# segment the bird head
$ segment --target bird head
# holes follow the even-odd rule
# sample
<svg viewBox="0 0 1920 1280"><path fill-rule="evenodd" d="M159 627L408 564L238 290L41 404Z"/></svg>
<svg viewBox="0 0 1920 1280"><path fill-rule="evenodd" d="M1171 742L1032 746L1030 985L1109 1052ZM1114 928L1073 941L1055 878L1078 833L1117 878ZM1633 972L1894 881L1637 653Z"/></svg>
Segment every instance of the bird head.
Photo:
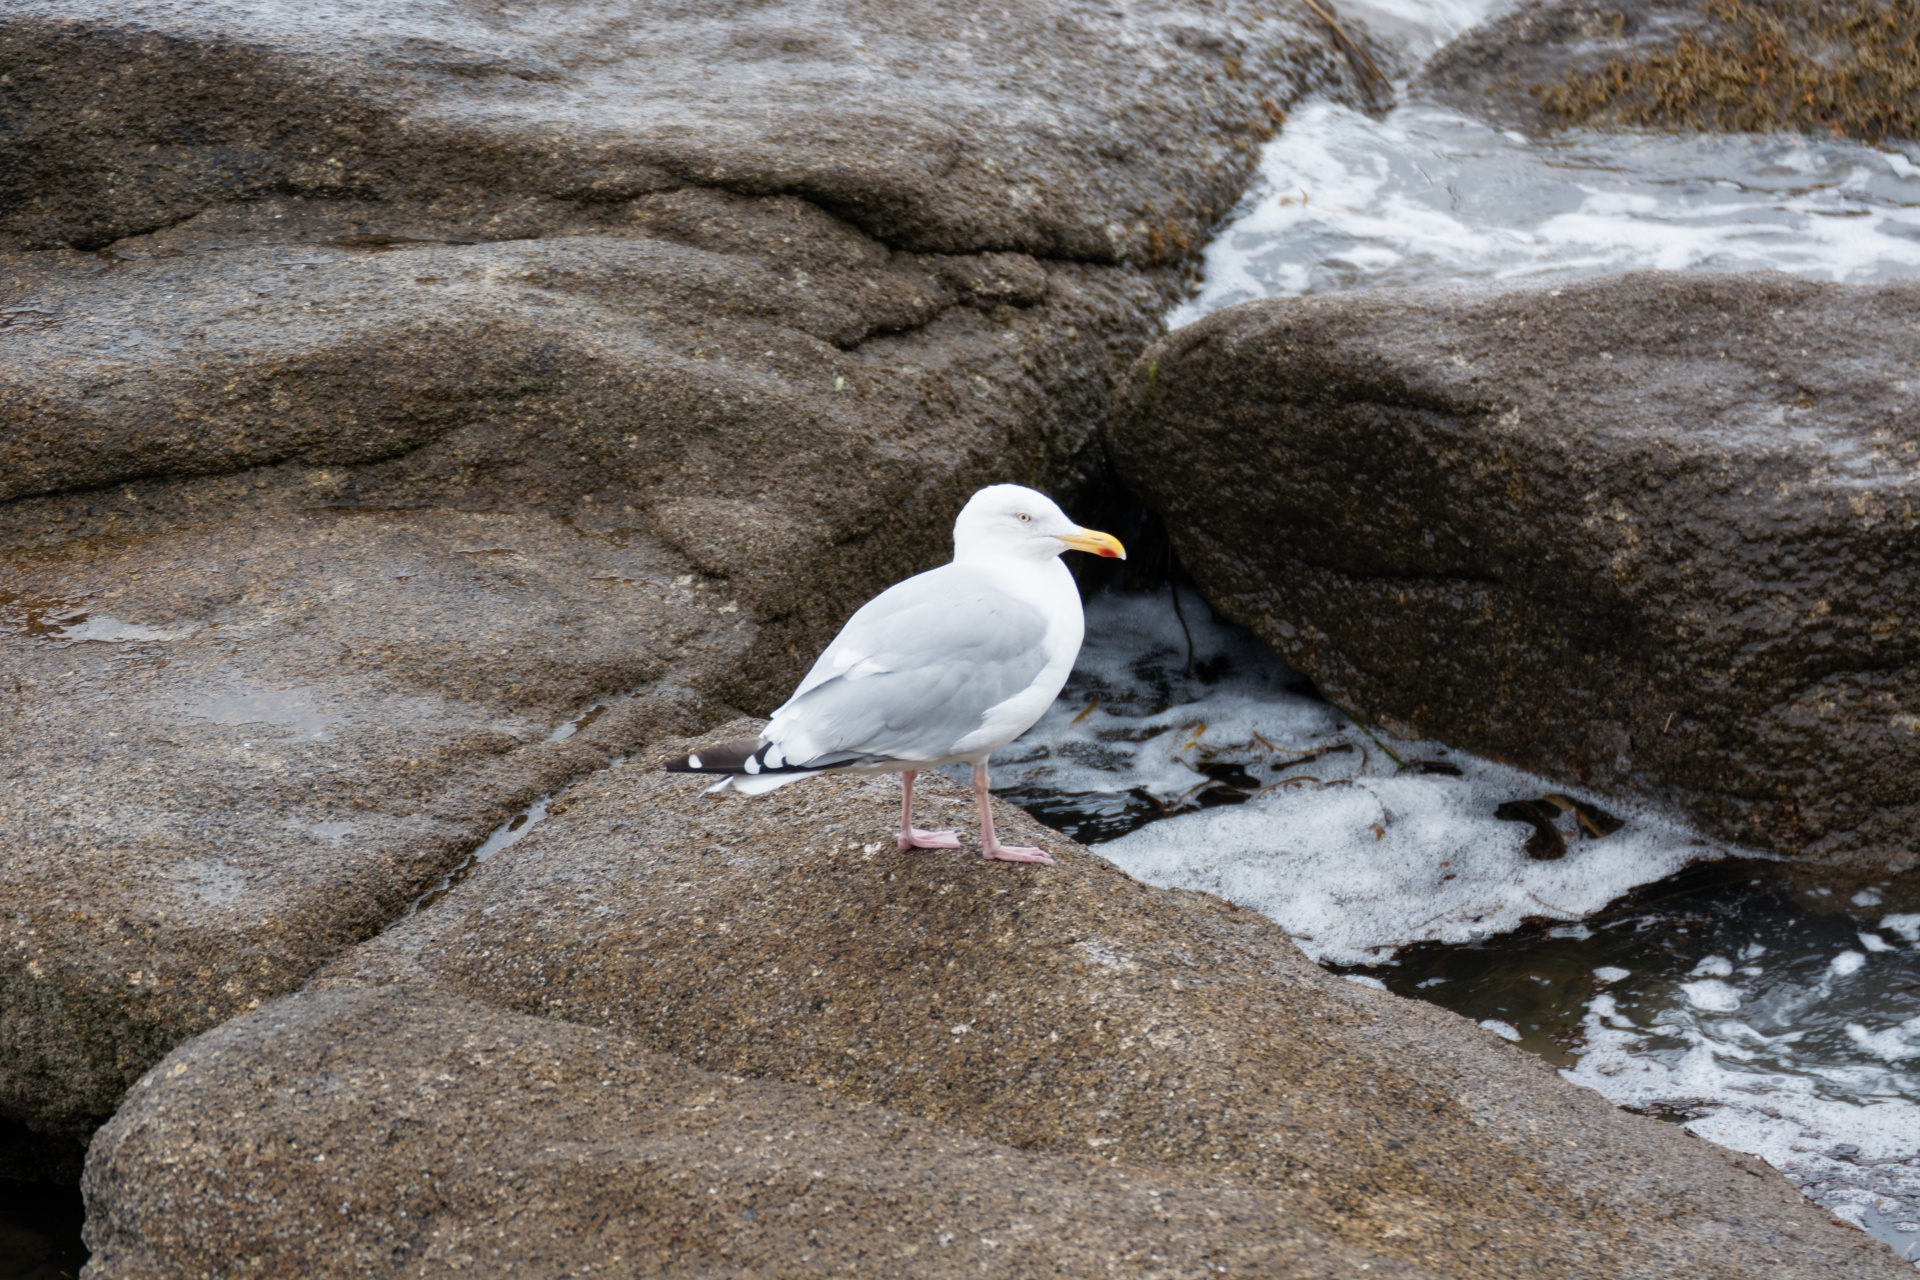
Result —
<svg viewBox="0 0 1920 1280"><path fill-rule="evenodd" d="M1124 546L1109 534L1082 528L1069 519L1051 499L1033 489L1018 485L1000 484L981 489L972 496L959 515L954 526L955 560L987 556L1045 560L1068 550L1080 550L1108 558L1126 558Z"/></svg>

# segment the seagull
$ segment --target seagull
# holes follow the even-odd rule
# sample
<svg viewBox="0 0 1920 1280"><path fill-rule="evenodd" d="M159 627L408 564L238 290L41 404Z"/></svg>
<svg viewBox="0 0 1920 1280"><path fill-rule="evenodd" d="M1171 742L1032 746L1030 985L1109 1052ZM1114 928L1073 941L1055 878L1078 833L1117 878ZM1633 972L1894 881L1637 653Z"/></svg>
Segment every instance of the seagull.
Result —
<svg viewBox="0 0 1920 1280"><path fill-rule="evenodd" d="M1071 549L1124 560L1126 551L1114 536L1076 526L1044 493L1005 483L976 491L955 520L953 561L890 587L855 612L757 739L740 739L696 751L665 765L666 771L728 775L709 790L758 795L819 773L899 773L904 784L899 849L960 849L958 833L913 826L913 784L918 773L954 762L969 762L980 818L982 856L989 860L1053 864L1041 848L1003 845L994 834L989 801L988 756L1029 729L1058 696L1082 644L1084 620L1076 584L1059 556Z"/></svg>

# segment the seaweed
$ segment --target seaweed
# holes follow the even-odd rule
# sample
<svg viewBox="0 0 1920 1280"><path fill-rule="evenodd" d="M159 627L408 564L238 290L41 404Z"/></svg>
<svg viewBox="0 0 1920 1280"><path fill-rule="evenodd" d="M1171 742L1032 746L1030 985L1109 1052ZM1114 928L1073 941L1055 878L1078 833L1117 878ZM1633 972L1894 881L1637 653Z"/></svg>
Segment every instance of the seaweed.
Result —
<svg viewBox="0 0 1920 1280"><path fill-rule="evenodd" d="M1709 23L1681 32L1668 49L1608 61L1599 71L1570 71L1559 84L1535 87L1543 110L1567 123L1746 132L1821 132L1873 142L1920 137L1920 0L1888 0L1884 3L1810 3L1805 0L1707 0Z"/></svg>
<svg viewBox="0 0 1920 1280"><path fill-rule="evenodd" d="M1625 824L1623 820L1593 805L1559 793L1549 793L1537 799L1508 801L1497 806L1493 815L1499 819L1526 823L1534 827L1534 833L1526 839L1525 852L1533 860L1555 860L1565 856L1567 849L1565 837L1556 825L1556 817L1563 812L1571 814L1581 835L1591 839L1603 838L1620 830Z"/></svg>

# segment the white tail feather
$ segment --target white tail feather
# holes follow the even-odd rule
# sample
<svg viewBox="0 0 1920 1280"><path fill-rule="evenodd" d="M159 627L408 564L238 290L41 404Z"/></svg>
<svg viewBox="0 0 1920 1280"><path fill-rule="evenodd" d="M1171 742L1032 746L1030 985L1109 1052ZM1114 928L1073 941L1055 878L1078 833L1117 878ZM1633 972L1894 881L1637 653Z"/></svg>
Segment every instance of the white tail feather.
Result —
<svg viewBox="0 0 1920 1280"><path fill-rule="evenodd" d="M753 775L731 775L721 786L731 783L730 789L748 796L760 795L804 778L815 776L819 771L798 771ZM719 785L709 790L720 790Z"/></svg>

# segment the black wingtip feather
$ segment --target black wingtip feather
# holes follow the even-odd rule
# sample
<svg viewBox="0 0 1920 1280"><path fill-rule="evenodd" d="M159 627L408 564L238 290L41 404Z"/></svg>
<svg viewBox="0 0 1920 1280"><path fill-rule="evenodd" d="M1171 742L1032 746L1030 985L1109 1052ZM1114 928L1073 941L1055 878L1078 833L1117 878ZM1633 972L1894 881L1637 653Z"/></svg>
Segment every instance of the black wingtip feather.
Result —
<svg viewBox="0 0 1920 1280"><path fill-rule="evenodd" d="M765 774L799 773L811 774L862 763L873 763L879 758L850 753L838 753L801 762L788 761L780 757L778 748L764 740L742 738L705 747L664 764L664 770L670 772L755 776ZM778 764L769 764L769 758L780 760Z"/></svg>
<svg viewBox="0 0 1920 1280"><path fill-rule="evenodd" d="M757 738L740 738L705 747L666 763L663 769L668 772L691 773L734 774L746 772L747 761L768 745Z"/></svg>

